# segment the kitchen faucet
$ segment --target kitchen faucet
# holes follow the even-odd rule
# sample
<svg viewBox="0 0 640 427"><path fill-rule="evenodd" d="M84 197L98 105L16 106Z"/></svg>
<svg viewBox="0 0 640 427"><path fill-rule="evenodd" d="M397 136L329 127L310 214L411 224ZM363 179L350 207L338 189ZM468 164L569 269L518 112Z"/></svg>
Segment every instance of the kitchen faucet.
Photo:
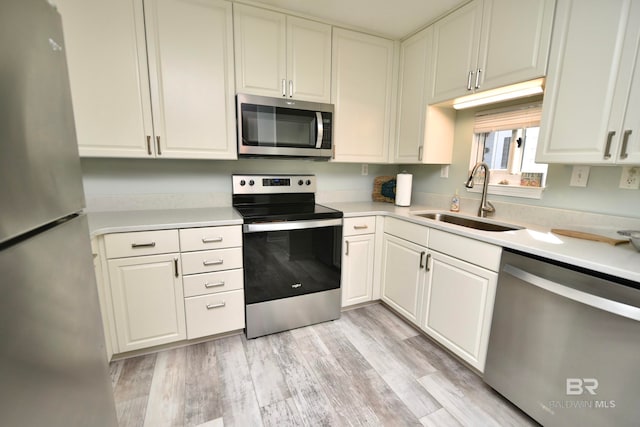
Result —
<svg viewBox="0 0 640 427"><path fill-rule="evenodd" d="M478 212L478 217L485 217L489 214L495 213L495 208L487 199L488 186L490 178L490 169L488 165L484 162L478 162L473 168L469 178L465 185L468 188L473 188L474 184L473 180L476 173L480 168L484 168L484 178L481 202Z"/></svg>

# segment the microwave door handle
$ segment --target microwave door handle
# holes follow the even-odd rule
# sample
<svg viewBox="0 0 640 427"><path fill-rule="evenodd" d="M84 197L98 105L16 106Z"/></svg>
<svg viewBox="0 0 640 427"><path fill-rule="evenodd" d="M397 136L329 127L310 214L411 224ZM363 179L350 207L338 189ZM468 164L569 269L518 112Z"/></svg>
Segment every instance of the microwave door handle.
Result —
<svg viewBox="0 0 640 427"><path fill-rule="evenodd" d="M322 145L324 133L323 125L322 114L321 112L316 112L317 126L317 137L315 149L320 149Z"/></svg>

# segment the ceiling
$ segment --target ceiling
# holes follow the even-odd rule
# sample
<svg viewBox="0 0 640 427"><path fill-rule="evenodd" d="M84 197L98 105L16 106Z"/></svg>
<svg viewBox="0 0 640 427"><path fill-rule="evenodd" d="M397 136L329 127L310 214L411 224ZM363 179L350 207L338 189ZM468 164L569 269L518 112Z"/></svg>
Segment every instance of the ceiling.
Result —
<svg viewBox="0 0 640 427"><path fill-rule="evenodd" d="M260 3L295 12L302 14L320 18L334 24L339 24L356 28L394 39L400 39L412 33L441 16L446 12L469 1L467 0L253 0L254 4Z"/></svg>

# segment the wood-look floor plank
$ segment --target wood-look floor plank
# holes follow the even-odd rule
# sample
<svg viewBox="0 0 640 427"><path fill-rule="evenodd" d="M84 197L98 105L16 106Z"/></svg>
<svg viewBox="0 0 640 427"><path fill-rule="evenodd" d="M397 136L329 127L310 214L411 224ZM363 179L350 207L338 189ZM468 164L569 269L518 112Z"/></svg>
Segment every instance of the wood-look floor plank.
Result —
<svg viewBox="0 0 640 427"><path fill-rule="evenodd" d="M340 320L343 331L356 348L367 360L418 419L433 412L442 406L419 384L408 367L400 360L392 354L383 346L361 329L352 320L351 311L343 314Z"/></svg>
<svg viewBox="0 0 640 427"><path fill-rule="evenodd" d="M295 404L302 418L305 425L326 425L337 426L345 424L339 418L333 409L322 387L305 362L304 357L296 345L291 332L284 332L267 337L271 344Z"/></svg>
<svg viewBox="0 0 640 427"><path fill-rule="evenodd" d="M441 373L437 372L420 378L419 381L431 395L435 397L446 410L463 426L475 426L480 425L488 427L500 427L500 425L491 415L480 408L473 402L466 398L463 392L458 388Z"/></svg>
<svg viewBox="0 0 640 427"><path fill-rule="evenodd" d="M145 419L144 426L154 427L159 426L182 426L184 421L185 378L186 364L186 349L183 347L158 353L156 359Z"/></svg>
<svg viewBox="0 0 640 427"><path fill-rule="evenodd" d="M260 337L253 339L243 339L244 349L246 353L251 376L255 390L258 403L260 407L268 406L292 397L289 390L270 343L267 337Z"/></svg>
<svg viewBox="0 0 640 427"><path fill-rule="evenodd" d="M292 331L292 335L306 360L306 362L323 388L333 408L337 414L346 424L357 425L381 425L380 421L373 410L369 405L368 398L354 382L355 377L345 371L320 338L313 326Z"/></svg>
<svg viewBox="0 0 640 427"><path fill-rule="evenodd" d="M154 374L154 369L156 358L156 353L151 355L141 356L136 358L112 362L111 365L121 365L113 368L120 371L119 377L114 390L114 396L119 427L139 426L143 425L148 402L149 392Z"/></svg>
<svg viewBox="0 0 640 427"><path fill-rule="evenodd" d="M480 408L491 415L500 424L506 426L537 426L536 422L518 408L496 392L482 380L482 378L465 366L459 361L437 345L425 337L417 336L405 340L406 343L421 352L434 366L441 373L456 387L464 393L466 399L473 402Z"/></svg>
<svg viewBox="0 0 640 427"><path fill-rule="evenodd" d="M442 408L424 417L420 420L424 427L461 427L461 424L444 408Z"/></svg>
<svg viewBox="0 0 640 427"><path fill-rule="evenodd" d="M420 332L393 313L392 311L382 304L380 303L364 306L361 310L357 310L360 312L374 318L379 322L385 325L387 331L391 331L395 337L401 340L420 335Z"/></svg>
<svg viewBox="0 0 640 427"><path fill-rule="evenodd" d="M274 402L261 408L261 412L263 423L265 427L296 427L304 424L296 406L292 398L288 398L284 400Z"/></svg>
<svg viewBox="0 0 640 427"><path fill-rule="evenodd" d="M241 336L237 335L215 341L216 353L220 378L220 391L224 425L229 426L262 426L261 415L243 345Z"/></svg>
<svg viewBox="0 0 640 427"><path fill-rule="evenodd" d="M403 335L395 335L396 328L381 321L377 313L371 313L368 309L350 312L347 317L368 334L373 339L386 349L387 352L394 355L401 363L409 369L414 378L419 378L430 373L436 372L436 368L433 367L418 350L404 342Z"/></svg>
<svg viewBox="0 0 640 427"><path fill-rule="evenodd" d="M185 426L197 426L222 417L222 412L220 398L220 383L214 342L206 342L186 347L185 399L184 405L185 421Z"/></svg>
<svg viewBox="0 0 640 427"><path fill-rule="evenodd" d="M116 361L118 362L113 362L109 364L109 372L112 385L112 387L114 390L116 386L120 376L124 362L122 361Z"/></svg>
<svg viewBox="0 0 640 427"><path fill-rule="evenodd" d="M367 402L376 415L382 425L400 425L404 426L419 425L417 418L393 391L379 374L353 345L344 334L341 328L341 320L314 325L313 329L345 372L349 374L352 382L362 395L367 396Z"/></svg>

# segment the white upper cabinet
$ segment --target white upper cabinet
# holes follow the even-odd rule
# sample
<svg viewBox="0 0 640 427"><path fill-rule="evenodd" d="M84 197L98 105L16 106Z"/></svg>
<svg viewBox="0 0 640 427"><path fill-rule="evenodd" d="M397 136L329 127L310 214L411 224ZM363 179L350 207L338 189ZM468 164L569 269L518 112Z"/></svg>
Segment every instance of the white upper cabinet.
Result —
<svg viewBox="0 0 640 427"><path fill-rule="evenodd" d="M219 0L146 0L145 7L149 66L157 156L172 158L201 158L236 159L234 71L233 66L233 28L231 3Z"/></svg>
<svg viewBox="0 0 640 427"><path fill-rule="evenodd" d="M63 20L79 147L81 156L110 157L221 158L226 159L236 158L233 74L233 40L231 3L221 0L117 0L107 2L87 2L59 0L59 7Z"/></svg>
<svg viewBox="0 0 640 427"><path fill-rule="evenodd" d="M240 4L234 4L236 79L237 92L279 97L285 97L316 102L329 102L331 91L331 26L262 9Z"/></svg>
<svg viewBox="0 0 640 427"><path fill-rule="evenodd" d="M475 0L433 24L434 32L433 71L428 93L429 103L435 103L448 100L471 93L495 88L544 76L546 70L555 0Z"/></svg>
<svg viewBox="0 0 640 427"><path fill-rule="evenodd" d="M132 157L149 157L146 136L152 134L151 104L147 68L142 1L135 0L93 1L55 0L62 17L79 151L81 156Z"/></svg>
<svg viewBox="0 0 640 427"><path fill-rule="evenodd" d="M392 99L394 80L394 43L390 40L357 32L337 28L333 30L332 67L332 93L331 100L334 105L334 160L344 162L357 162L384 163L388 161L391 124Z"/></svg>
<svg viewBox="0 0 640 427"><path fill-rule="evenodd" d="M393 163L421 163L444 164L451 163L453 144L455 113L452 109L427 106L427 92L426 88L431 67L431 53L434 30L430 27L402 42L400 50L400 68L396 134L393 156Z"/></svg>
<svg viewBox="0 0 640 427"><path fill-rule="evenodd" d="M640 164L640 3L632 0L612 0L605 2L594 0L558 0L545 94L540 139L536 158L538 162L574 164L603 164L626 163Z"/></svg>

